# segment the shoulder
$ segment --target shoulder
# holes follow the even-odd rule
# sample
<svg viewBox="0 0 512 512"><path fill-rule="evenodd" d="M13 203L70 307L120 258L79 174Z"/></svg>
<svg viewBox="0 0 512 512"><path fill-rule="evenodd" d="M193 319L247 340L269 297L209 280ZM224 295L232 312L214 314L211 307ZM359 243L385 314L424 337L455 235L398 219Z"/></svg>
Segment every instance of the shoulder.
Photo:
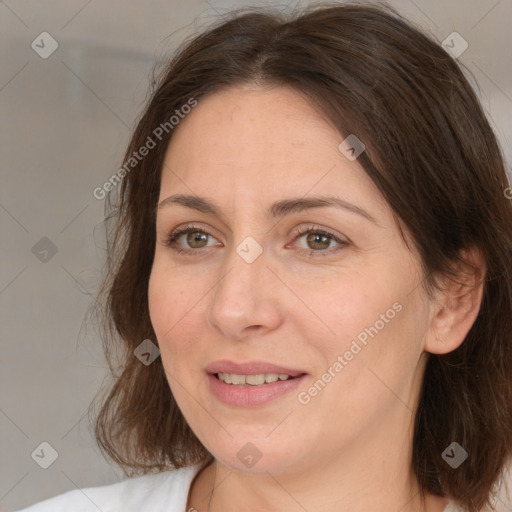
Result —
<svg viewBox="0 0 512 512"><path fill-rule="evenodd" d="M444 512L463 512L463 509L453 501L451 499L443 511Z"/></svg>
<svg viewBox="0 0 512 512"><path fill-rule="evenodd" d="M20 512L96 512L100 510L107 512L134 512L142 510L150 510L154 512L181 512L185 508L190 485L201 466L195 465L190 467L154 474L150 474L129 479L110 485L73 490L41 502L19 511Z"/></svg>

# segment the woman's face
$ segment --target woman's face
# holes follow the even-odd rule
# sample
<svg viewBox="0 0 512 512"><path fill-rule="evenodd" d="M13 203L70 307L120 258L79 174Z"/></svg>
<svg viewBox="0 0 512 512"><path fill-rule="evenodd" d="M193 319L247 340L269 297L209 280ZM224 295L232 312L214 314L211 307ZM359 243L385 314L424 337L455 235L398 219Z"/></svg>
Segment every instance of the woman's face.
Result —
<svg viewBox="0 0 512 512"><path fill-rule="evenodd" d="M266 88L237 87L201 99L196 107L175 129L164 163L156 224L157 242L149 286L150 313L170 388L189 425L206 448L221 462L236 470L277 473L337 461L343 455L382 453L381 446L402 446L409 430L424 368L424 345L432 311L423 291L419 259L404 245L390 208L351 152L338 149L343 139L299 93L286 87ZM178 235L170 245L165 244L174 231L189 227L191 232Z"/></svg>

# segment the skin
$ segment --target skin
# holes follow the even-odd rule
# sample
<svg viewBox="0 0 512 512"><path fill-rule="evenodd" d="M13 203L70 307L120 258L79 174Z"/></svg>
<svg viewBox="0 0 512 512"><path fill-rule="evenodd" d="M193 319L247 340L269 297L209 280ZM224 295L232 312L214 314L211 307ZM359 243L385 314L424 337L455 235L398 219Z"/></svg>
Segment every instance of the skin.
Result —
<svg viewBox="0 0 512 512"><path fill-rule="evenodd" d="M452 351L463 341L479 310L481 288L470 293L451 285L430 302L423 288L419 257L405 245L389 206L357 161L350 161L337 149L343 138L304 95L288 87L232 87L201 99L197 107L176 127L165 157L159 202L175 193L205 196L218 205L223 218L175 204L158 208L156 223L157 242L149 286L150 312L168 382L184 416L201 442L214 456L218 476L210 511L280 511L365 512L369 510L410 512L421 510L417 483L410 464L414 414L428 352L441 353ZM222 405L211 392L204 367L219 358L237 361L262 360L305 371L308 375L303 386L262 406L245 408ZM403 307L308 404L299 403L297 393L306 390L343 355L357 335L372 325L397 302ZM377 223L351 211L330 207L315 208L273 219L265 214L268 206L279 199L334 195L367 211ZM206 512L213 481L213 464L199 473L192 486L187 507ZM207 246L181 235L174 248L164 244L171 231L190 222L208 233ZM247 263L235 250L248 235L254 238L264 251L253 263ZM316 227L333 233L348 244L340 245L333 238L319 241L308 235L294 236L295 227ZM263 454L252 468L244 467L236 452L249 441ZM426 511L441 512L447 499L427 494ZM195 254L179 254L175 248L187 248Z"/></svg>

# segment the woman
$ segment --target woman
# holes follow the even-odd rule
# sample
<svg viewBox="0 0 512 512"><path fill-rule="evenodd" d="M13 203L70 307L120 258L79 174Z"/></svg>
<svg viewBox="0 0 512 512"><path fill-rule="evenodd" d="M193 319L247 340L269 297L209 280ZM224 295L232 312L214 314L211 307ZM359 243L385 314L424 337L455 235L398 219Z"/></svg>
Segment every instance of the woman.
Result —
<svg viewBox="0 0 512 512"><path fill-rule="evenodd" d="M252 510L477 512L490 506L512 452L512 207L504 191L509 187L500 148L475 95L456 62L439 45L388 8L352 5L312 6L290 19L267 11L240 12L184 45L168 66L139 121L119 173L119 200L109 218L117 223L109 235L109 273L101 293L105 303L107 354L112 360L115 343L125 349L120 362L111 364L117 377L98 418L95 434L103 451L130 475L147 474L114 485L73 491L26 509L30 512L84 510L210 511Z"/></svg>

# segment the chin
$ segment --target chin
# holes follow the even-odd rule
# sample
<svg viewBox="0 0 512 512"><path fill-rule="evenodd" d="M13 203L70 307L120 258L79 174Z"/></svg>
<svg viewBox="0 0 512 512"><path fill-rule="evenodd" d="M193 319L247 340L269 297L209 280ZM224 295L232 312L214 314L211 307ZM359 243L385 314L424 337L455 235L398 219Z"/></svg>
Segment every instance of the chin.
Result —
<svg viewBox="0 0 512 512"><path fill-rule="evenodd" d="M225 442L220 445L218 437L210 446L209 450L218 461L234 471L253 474L277 474L288 471L301 465L301 455L296 445L309 446L293 438L291 434L285 437L289 442L285 442L279 435L272 439L273 434L268 435L269 430L265 428L265 433L255 432L253 428L249 427L244 431L240 431L232 437L227 435L222 436ZM293 453L293 459L289 455Z"/></svg>

